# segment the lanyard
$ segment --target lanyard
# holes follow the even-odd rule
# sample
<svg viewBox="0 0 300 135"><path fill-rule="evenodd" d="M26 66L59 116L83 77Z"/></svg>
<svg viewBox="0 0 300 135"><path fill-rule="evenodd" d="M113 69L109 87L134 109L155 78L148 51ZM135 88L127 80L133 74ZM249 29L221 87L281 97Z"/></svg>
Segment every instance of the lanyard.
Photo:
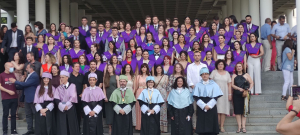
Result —
<svg viewBox="0 0 300 135"><path fill-rule="evenodd" d="M150 102L149 100L149 104L151 104L152 100L153 90L151 94L151 96L149 92L150 90L148 90L148 94Z"/></svg>
<svg viewBox="0 0 300 135"><path fill-rule="evenodd" d="M122 98L122 102L126 101L125 100L124 98L125 98L126 91L125 89L124 94L123 96L122 91L120 91L121 93Z"/></svg>

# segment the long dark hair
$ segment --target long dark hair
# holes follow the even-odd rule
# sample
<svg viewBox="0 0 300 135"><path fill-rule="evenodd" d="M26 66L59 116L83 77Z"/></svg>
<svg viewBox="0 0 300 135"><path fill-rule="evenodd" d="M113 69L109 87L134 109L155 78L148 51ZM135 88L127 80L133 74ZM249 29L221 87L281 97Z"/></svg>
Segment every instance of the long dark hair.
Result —
<svg viewBox="0 0 300 135"><path fill-rule="evenodd" d="M237 42L239 44L241 52L242 50L243 52L242 46L240 41L235 41L233 44L233 45ZM234 50L236 50L235 47Z"/></svg>
<svg viewBox="0 0 300 135"><path fill-rule="evenodd" d="M96 57L97 54L100 58L100 62L103 63L103 60L101 54L98 52L97 51L94 55L94 59L97 60L95 59Z"/></svg>
<svg viewBox="0 0 300 135"><path fill-rule="evenodd" d="M105 87L109 87L110 77L110 75L108 71L108 66L112 66L113 70L114 71L112 71L115 76L115 70L113 65L109 64L108 64L106 68L106 71L104 79L104 83Z"/></svg>
<svg viewBox="0 0 300 135"><path fill-rule="evenodd" d="M56 37L58 34L58 32L56 30L56 24L55 23L51 23L50 26L49 34L50 32L52 35L53 30L52 32L51 25L54 25L55 26L55 30L54 30Z"/></svg>
<svg viewBox="0 0 300 135"><path fill-rule="evenodd" d="M117 59L119 58L115 55L112 55L109 61L109 63L113 65L113 58L116 57ZM118 60L117 62L118 65Z"/></svg>
<svg viewBox="0 0 300 135"><path fill-rule="evenodd" d="M139 29L139 37L141 34L141 28L144 27L145 29L145 36L146 34L146 27L142 25L141 26Z"/></svg>
<svg viewBox="0 0 300 135"><path fill-rule="evenodd" d="M116 49L116 47L115 42L111 41L110 41L108 45L108 48L111 42L112 45L113 43L113 54L118 55ZM109 49L110 49L111 48L109 48Z"/></svg>
<svg viewBox="0 0 300 135"><path fill-rule="evenodd" d="M141 66L139 73L139 75L143 75L142 70L142 68L146 67L147 68L146 75L150 75L148 74L150 73L148 64L145 63L144 62Z"/></svg>
<svg viewBox="0 0 300 135"><path fill-rule="evenodd" d="M4 24L1 28L0 33L0 38L3 40L5 33L4 34L4 29L5 27L8 31L8 27L5 25Z"/></svg>
<svg viewBox="0 0 300 135"><path fill-rule="evenodd" d="M213 32L212 25L215 24L215 25L217 24L213 22L209 28L209 34L211 37L215 35L214 30Z"/></svg>
<svg viewBox="0 0 300 135"><path fill-rule="evenodd" d="M230 15L229 18L233 20L234 24L237 24L238 22L235 16L234 15Z"/></svg>
<svg viewBox="0 0 300 135"><path fill-rule="evenodd" d="M150 34L152 38L151 42L152 41L154 44L155 42L152 32L151 34L151 32L147 32L146 35L147 44L148 42L147 35Z"/></svg>
<svg viewBox="0 0 300 135"><path fill-rule="evenodd" d="M67 41L70 43L69 48L73 48L72 41L71 43L69 39L66 39L62 42L65 42L63 44L65 49L66 48L65 43Z"/></svg>
<svg viewBox="0 0 300 135"><path fill-rule="evenodd" d="M177 81L178 83L178 79L182 79L183 80L183 84L182 87L184 88L188 88L187 82L186 81L184 77L182 76L178 77L177 77L174 82L172 86L173 89L177 89L178 88Z"/></svg>
<svg viewBox="0 0 300 135"><path fill-rule="evenodd" d="M50 95L48 96L52 98L53 96L52 86L52 82L50 78L49 79L48 87L48 91L47 94ZM45 92L45 88L44 87L45 85L43 80L42 80L40 85L39 96L39 97L43 96L43 95Z"/></svg>
<svg viewBox="0 0 300 135"><path fill-rule="evenodd" d="M162 66L161 65L157 65L156 67L155 65L154 76L157 76L158 72L157 74L157 68L160 67L161 67L162 71L161 75L164 75L163 70L164 70Z"/></svg>
<svg viewBox="0 0 300 135"><path fill-rule="evenodd" d="M62 58L62 63L63 67L65 64L69 64L71 67L73 63L72 64L72 60L70 56L71 55L64 55ZM67 63L64 62L64 57L67 57Z"/></svg>
<svg viewBox="0 0 300 135"><path fill-rule="evenodd" d="M254 35L256 39L255 42L258 43L258 38L257 34L253 33L251 33L250 36L253 35ZM249 42L252 43L251 39ZM250 37L249 38L250 40Z"/></svg>
<svg viewBox="0 0 300 135"><path fill-rule="evenodd" d="M209 35L208 34L204 34L202 38L202 41L200 45L200 49L201 51L204 50L205 46L204 48L204 37L207 35L209 39ZM209 44L209 41L208 42Z"/></svg>
<svg viewBox="0 0 300 135"><path fill-rule="evenodd" d="M131 65L127 63L127 64L124 65L122 69L122 72L125 76L126 72L126 67L129 66L130 66L130 70L131 69L129 73L132 79L134 76L133 70Z"/></svg>
<svg viewBox="0 0 300 135"><path fill-rule="evenodd" d="M15 55L17 53L19 57L19 63L17 64L24 64L25 63L23 53L21 52L15 52Z"/></svg>
<svg viewBox="0 0 300 135"><path fill-rule="evenodd" d="M52 69L52 67L56 67L58 71L58 73L56 74L60 75L60 69L58 64L52 64L51 68ZM51 70L52 77L53 75L52 71Z"/></svg>
<svg viewBox="0 0 300 135"><path fill-rule="evenodd" d="M199 51L203 51L200 49L204 49L205 48L200 46L203 44L200 45L198 41L195 41L193 42L192 51L195 51L194 47L195 43L198 43L199 47Z"/></svg>
<svg viewBox="0 0 300 135"><path fill-rule="evenodd" d="M231 62L235 61L234 60L233 52L231 50L227 50L225 53L225 61L227 61L228 57L227 59L227 55L230 51L231 57Z"/></svg>
<svg viewBox="0 0 300 135"><path fill-rule="evenodd" d="M293 47L293 41L291 39L287 39L284 43L283 47L282 48L282 52L286 49L284 48L288 48L287 47L291 49L292 51Z"/></svg>
<svg viewBox="0 0 300 135"><path fill-rule="evenodd" d="M168 45L167 46L169 50L170 47L170 42L168 38L163 38L163 41L166 40L168 41ZM162 43L161 49L165 48L164 47L164 44Z"/></svg>
<svg viewBox="0 0 300 135"><path fill-rule="evenodd" d="M135 45L134 46L135 50L137 48L137 44L135 40L134 39L130 39L128 43L128 47L130 50L130 45L131 47L130 42L133 41L134 41Z"/></svg>
<svg viewBox="0 0 300 135"><path fill-rule="evenodd" d="M178 43L180 43L179 38L181 36L184 38L183 43L184 44L186 44L185 37L183 34L180 34L178 37Z"/></svg>

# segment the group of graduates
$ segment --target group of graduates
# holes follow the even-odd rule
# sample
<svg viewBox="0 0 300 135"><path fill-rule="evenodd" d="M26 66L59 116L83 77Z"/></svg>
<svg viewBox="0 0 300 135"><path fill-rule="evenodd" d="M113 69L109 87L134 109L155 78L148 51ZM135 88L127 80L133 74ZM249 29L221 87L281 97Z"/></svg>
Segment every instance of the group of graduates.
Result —
<svg viewBox="0 0 300 135"><path fill-rule="evenodd" d="M110 104L113 110L112 135L133 135L133 129L133 109L137 102L140 107L141 115L141 135L157 135L161 133L160 116L160 110L163 103L168 103L168 113L171 118L171 135L193 135L192 119L195 108L192 103L197 103L197 126L195 132L199 134L218 134L220 130L216 105L217 99L224 94L215 81L209 79L209 74L216 68L215 62L219 60L226 60L225 70L232 74L238 62L242 62L246 69L247 54L252 61L257 61L263 53L262 45L257 42L258 34L258 26L251 23L251 16L246 16L246 22L231 27L232 18L224 18L224 27L218 22L213 22L210 27L206 27L208 21L195 19L193 26L189 17L185 18L184 24L179 25L178 19L174 17L172 28L170 19L166 19L165 24L158 20L157 16L152 17L152 25L150 16L146 16L144 26L138 21L132 29L130 24L122 21L113 23L112 28L110 20L98 25L93 19L89 27L87 17L82 17L82 26L72 27L62 23L58 26L60 31L56 31L56 24L51 24L47 34L37 36L36 43L32 45L38 49L39 61L43 63L40 74L42 80L36 91L34 102L37 113L36 122L36 134L43 134L72 135L80 135L79 124L76 118L80 115L74 106L79 102L78 96L80 94L83 114L83 135L103 135L103 122L102 118L105 102ZM166 101L156 87L154 76L156 67L161 65L164 75L171 76L177 69L177 62L183 68L182 77L177 77L171 87ZM191 76L201 76L201 81L194 85L193 90L187 82L186 76L189 64L195 62L194 53L200 53L201 62L208 65L200 69L199 73ZM138 87L143 89L140 95L130 88L126 87L129 79L125 74L127 65L135 76L147 73L146 87ZM88 84L81 93L77 93L75 84L69 83L68 80L73 70L73 64L78 62L80 66L79 73L88 77L84 80ZM111 69L118 78L118 87L108 97L107 90L111 82L106 83L106 75L110 75ZM60 85L56 88L51 85L52 76L50 67L56 63L60 66ZM96 63L96 68L101 74L94 72L88 63ZM256 92L260 94L260 89L257 85ZM251 28L247 28L247 24L251 24ZM255 67L249 63L248 67ZM32 38L28 37L29 44ZM145 68L149 71L141 71ZM100 79L102 85L98 85Z"/></svg>
<svg viewBox="0 0 300 135"><path fill-rule="evenodd" d="M206 66L199 71L203 80L196 85L192 94L190 92L186 81L184 77L178 77L172 86L172 90L168 96L167 100L169 113L172 120L171 124L172 128L171 135L193 135L192 117L194 112L193 103L195 100L197 104L197 126L196 133L218 134L218 118L216 104L217 99L223 95L222 91L218 85L213 80L209 80L209 69ZM52 75L47 72L43 72L41 84L37 88L34 100L36 112L36 119L35 134L42 135L46 134L51 135L55 134L60 135L80 135L78 124L76 111L74 104L78 102L76 88L75 84L69 83L70 73L63 69L60 73L60 79L61 85L55 89L51 84ZM128 79L126 75L120 75L119 80L120 88L115 89L109 98L109 102L113 105L114 115L111 135L133 135L132 118L132 108L136 102L139 102L142 112L141 135L160 135L160 107L165 102L160 93L155 87L154 77L149 75L146 79L146 87L136 100L132 89L126 87ZM101 88L95 85L98 78L96 73L89 73L88 80L90 86L84 89L81 98L84 113L83 118L83 135L103 135L103 122L102 118L103 110L103 104L106 97Z"/></svg>

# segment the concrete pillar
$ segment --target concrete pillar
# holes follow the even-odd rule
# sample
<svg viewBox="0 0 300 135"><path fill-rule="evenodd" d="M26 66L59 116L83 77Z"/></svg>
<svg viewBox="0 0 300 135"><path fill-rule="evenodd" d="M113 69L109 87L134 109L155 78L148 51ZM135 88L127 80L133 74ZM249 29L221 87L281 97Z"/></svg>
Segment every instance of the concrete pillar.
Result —
<svg viewBox="0 0 300 135"><path fill-rule="evenodd" d="M249 15L249 8L248 3L249 5L249 0L241 0L240 5L241 3L241 20L245 19L245 16L248 15ZM240 21L239 19L238 21ZM272 7L272 4L271 5Z"/></svg>
<svg viewBox="0 0 300 135"><path fill-rule="evenodd" d="M222 8L222 14L223 18L230 16L227 14L227 5L223 5Z"/></svg>
<svg viewBox="0 0 300 135"><path fill-rule="evenodd" d="M11 29L11 23L15 22L14 21L14 11L7 11L7 25L8 29ZM24 28L25 28L25 27L24 26Z"/></svg>
<svg viewBox="0 0 300 135"><path fill-rule="evenodd" d="M70 25L74 26L72 27L77 27L78 25L78 3L74 2L70 3L70 9L71 17L71 21Z"/></svg>
<svg viewBox="0 0 300 135"><path fill-rule="evenodd" d="M35 0L35 18L36 20L34 21L41 21L39 22L43 23L45 29L46 25L46 0Z"/></svg>
<svg viewBox="0 0 300 135"><path fill-rule="evenodd" d="M240 21L241 19L241 5L240 7L241 3L241 0L234 0L232 1L233 5L232 4L233 9L232 10L234 11L232 11L234 15L235 15L237 20Z"/></svg>
<svg viewBox="0 0 300 135"><path fill-rule="evenodd" d="M251 0L251 1L249 0L249 13L252 17L252 23L256 25L259 25L260 27L259 15L260 17L259 12L259 0Z"/></svg>
<svg viewBox="0 0 300 135"><path fill-rule="evenodd" d="M292 29L293 23L293 9L288 9L285 11L286 21Z"/></svg>
<svg viewBox="0 0 300 135"><path fill-rule="evenodd" d="M50 13L50 24L53 23L57 25L58 27L59 23L59 0L51 0L49 1Z"/></svg>
<svg viewBox="0 0 300 135"><path fill-rule="evenodd" d="M78 25L81 25L81 21L82 17L86 16L85 15L85 10L83 9L79 9L78 12ZM90 21L91 20L88 20L88 25Z"/></svg>
<svg viewBox="0 0 300 135"><path fill-rule="evenodd" d="M300 22L300 10L296 10L296 12L297 18L296 16L297 22ZM298 0L296 2L296 9L300 9L300 1ZM300 57L299 53L297 56L298 63L297 61L298 67L299 69L300 66L300 61L299 63ZM300 85L300 73L298 70L298 76L297 74L298 80L297 84ZM300 36L297 36L297 44L300 45ZM297 33L300 33L300 28L298 25L297 28ZM300 52L300 47L297 47L297 52Z"/></svg>
<svg viewBox="0 0 300 135"><path fill-rule="evenodd" d="M229 16L233 14L232 5L232 3L233 5L232 0L228 0L226 1L227 9L227 15Z"/></svg>
<svg viewBox="0 0 300 135"><path fill-rule="evenodd" d="M273 5L272 0L261 0L260 3L260 15L261 25L265 24L265 19L268 18L272 19L273 17Z"/></svg>
<svg viewBox="0 0 300 135"><path fill-rule="evenodd" d="M61 0L61 7L64 7L62 8L61 9L61 22L63 22L68 25L70 25L70 3L69 1L71 0Z"/></svg>
<svg viewBox="0 0 300 135"><path fill-rule="evenodd" d="M2 9L0 5L0 19L1 17L1 9ZM1 22L3 21L0 21L0 25L1 27Z"/></svg>
<svg viewBox="0 0 300 135"><path fill-rule="evenodd" d="M29 1L27 0L16 0L17 12L17 24L18 28L23 30L25 27L29 22Z"/></svg>
<svg viewBox="0 0 300 135"><path fill-rule="evenodd" d="M91 22L92 18L92 15L85 15L85 17L87 17L88 22ZM90 25L90 24L91 23L87 24ZM81 21L81 18L80 19Z"/></svg>

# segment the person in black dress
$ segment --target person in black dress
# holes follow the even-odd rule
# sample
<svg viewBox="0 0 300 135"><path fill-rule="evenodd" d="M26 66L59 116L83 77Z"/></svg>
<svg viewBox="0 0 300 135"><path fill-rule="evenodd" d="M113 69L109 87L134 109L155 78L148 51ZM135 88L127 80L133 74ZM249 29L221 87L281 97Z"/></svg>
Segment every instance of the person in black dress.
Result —
<svg viewBox="0 0 300 135"><path fill-rule="evenodd" d="M234 114L236 115L236 119L238 124L238 130L236 131L237 133L241 132L246 133L245 125L246 123L246 118L247 116L250 112L250 101L249 92L246 98L242 96L245 89L244 88L245 84L243 84L247 81L249 82L250 86L248 90L252 88L253 86L253 82L249 74L244 72L243 65L241 62L238 62L235 67L235 74L233 74L232 79L232 87L234 91L233 92L233 96Z"/></svg>

